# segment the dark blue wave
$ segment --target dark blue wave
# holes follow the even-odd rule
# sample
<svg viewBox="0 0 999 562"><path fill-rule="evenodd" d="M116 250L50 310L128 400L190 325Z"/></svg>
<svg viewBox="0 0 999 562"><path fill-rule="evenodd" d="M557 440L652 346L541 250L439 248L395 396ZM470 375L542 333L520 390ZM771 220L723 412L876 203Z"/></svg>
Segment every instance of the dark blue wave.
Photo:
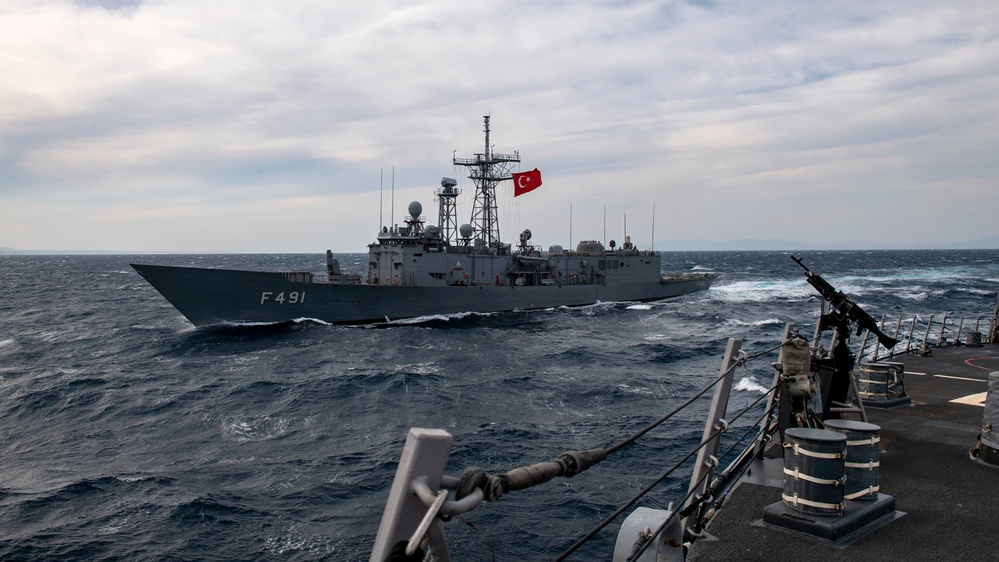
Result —
<svg viewBox="0 0 999 562"><path fill-rule="evenodd" d="M717 376L728 337L738 337L749 354L772 351L742 367L736 376L769 385L774 346L788 321L810 334L818 316L819 299L786 252L686 252L665 254L668 269L714 270L722 276L709 292L637 307L622 302L527 312L454 315L384 323L375 327L339 327L311 321L196 331L127 265L132 261L267 270L324 268L323 255L167 256L0 256L0 500L0 558L14 560L91 559L164 560L367 560L409 427L443 428L455 436L447 474L475 465L493 474L553 458L565 451L609 446L661 416ZM454 521L446 527L455 560L481 559L494 549L497 559L552 559L688 451L700 438L707 398L586 473L513 494L465 516L478 530ZM965 328L993 311L999 268L998 251L805 252L805 263L894 329L896 317L965 319ZM655 505L677 500L685 491L689 469L683 469L655 490ZM606 560L616 537L605 531L573 560ZM745 389L732 395L740 407L760 394ZM342 261L364 267L365 255Z"/></svg>

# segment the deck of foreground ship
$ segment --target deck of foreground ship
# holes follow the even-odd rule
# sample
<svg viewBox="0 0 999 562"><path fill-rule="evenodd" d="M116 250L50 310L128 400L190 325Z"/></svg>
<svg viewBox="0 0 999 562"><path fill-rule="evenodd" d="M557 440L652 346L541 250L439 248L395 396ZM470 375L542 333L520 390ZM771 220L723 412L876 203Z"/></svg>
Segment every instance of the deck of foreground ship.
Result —
<svg viewBox="0 0 999 562"><path fill-rule="evenodd" d="M868 421L881 426L880 491L895 498L897 511L905 514L847 547L839 548L760 526L764 507L781 500L781 458L754 461L750 475L740 483L706 531L718 540L697 540L688 559L699 561L728 561L867 560L973 560L994 559L999 551L999 535L995 531L995 515L999 505L999 470L970 460L968 450L976 445L982 422L984 398L990 371L999 371L999 345L989 343L981 347L968 346L933 348L930 357L904 356L892 359L905 364L905 389L913 404L884 410L867 407Z"/></svg>

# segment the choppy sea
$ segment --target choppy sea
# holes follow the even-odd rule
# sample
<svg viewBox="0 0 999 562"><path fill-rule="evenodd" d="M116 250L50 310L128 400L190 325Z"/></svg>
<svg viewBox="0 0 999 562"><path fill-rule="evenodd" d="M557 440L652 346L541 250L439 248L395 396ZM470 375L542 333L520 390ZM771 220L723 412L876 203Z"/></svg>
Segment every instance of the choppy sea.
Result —
<svg viewBox="0 0 999 562"><path fill-rule="evenodd" d="M664 271L716 271L721 277L709 291L653 304L603 303L581 308L423 318L368 327L342 327L304 320L293 325L197 331L128 265L132 262L254 269L324 269L322 255L0 256L0 560L367 560L407 431L414 426L445 429L455 437L447 473L457 476L469 465L494 473L553 458L563 451L608 446L662 415L717 376L728 337L738 337L750 354L774 348L787 321L811 335L819 314L819 298L786 252L665 252ZM455 560L552 560L696 444L703 429L707 399L586 473L510 494L446 525L449 544ZM952 338L962 317L964 331L992 316L999 284L999 250L974 251L855 251L801 252L806 264L850 296L892 332L900 316L904 341L914 314L920 321L914 339L923 339L926 319L948 317L947 336ZM770 380L775 353L740 367L730 411L756 399ZM659 509L683 496L690 472L685 468L640 502ZM615 524L571 557L575 560L607 560L614 549ZM364 267L364 255L345 259L345 269ZM931 342L940 336L938 323L928 332Z"/></svg>

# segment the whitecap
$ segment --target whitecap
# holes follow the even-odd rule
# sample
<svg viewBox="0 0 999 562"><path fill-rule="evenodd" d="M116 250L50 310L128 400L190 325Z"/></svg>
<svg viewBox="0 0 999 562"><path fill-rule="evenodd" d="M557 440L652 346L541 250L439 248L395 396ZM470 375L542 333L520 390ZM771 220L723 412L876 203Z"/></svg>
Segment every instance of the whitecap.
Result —
<svg viewBox="0 0 999 562"><path fill-rule="evenodd" d="M624 392L630 394L649 396L653 395L653 390L649 388L645 387L632 387L626 384L618 384L618 388Z"/></svg>
<svg viewBox="0 0 999 562"><path fill-rule="evenodd" d="M145 481L153 478L149 476L113 476L114 479L120 482L127 483L133 483Z"/></svg>
<svg viewBox="0 0 999 562"><path fill-rule="evenodd" d="M288 429L291 423L287 419L268 416L264 416L224 422L223 431L224 438L238 442L260 441L282 436Z"/></svg>
<svg viewBox="0 0 999 562"><path fill-rule="evenodd" d="M739 380L734 389L738 391L743 391L765 393L769 391L769 388L761 384L750 375Z"/></svg>
<svg viewBox="0 0 999 562"><path fill-rule="evenodd" d="M441 370L439 365L434 362L426 362L424 363L397 365L394 370L396 373L400 372L419 375L429 375L437 373Z"/></svg>
<svg viewBox="0 0 999 562"><path fill-rule="evenodd" d="M129 523L130 516L115 517L106 525L100 529L100 532L104 534L114 534L118 532Z"/></svg>
<svg viewBox="0 0 999 562"><path fill-rule="evenodd" d="M336 550L335 541L330 537L319 535L308 535L300 534L294 527L288 529L284 535L277 537L270 537L266 539L264 548L270 555L285 555L295 552L304 552L327 556L333 554Z"/></svg>
<svg viewBox="0 0 999 562"><path fill-rule="evenodd" d="M736 319L729 319L724 322L724 326L733 327L761 327L773 325L781 325L786 322L776 318L770 318L768 319L757 320L752 322Z"/></svg>
<svg viewBox="0 0 999 562"><path fill-rule="evenodd" d="M744 281L714 286L711 289L713 296L721 301L737 303L746 302L770 302L780 299L802 299L811 297L815 292L805 281L777 280L779 281Z"/></svg>
<svg viewBox="0 0 999 562"><path fill-rule="evenodd" d="M311 323L328 326L334 325L328 322L319 319L310 317L300 317L292 320L292 322L296 324L307 323Z"/></svg>
<svg viewBox="0 0 999 562"><path fill-rule="evenodd" d="M498 314L493 312L462 312L458 313L429 315L398 319L393 320L387 317L385 322L374 324L369 324L358 327L367 328L372 328L383 327L387 325L409 325L420 324L435 321L447 321L464 319L464 318L477 316L486 317Z"/></svg>

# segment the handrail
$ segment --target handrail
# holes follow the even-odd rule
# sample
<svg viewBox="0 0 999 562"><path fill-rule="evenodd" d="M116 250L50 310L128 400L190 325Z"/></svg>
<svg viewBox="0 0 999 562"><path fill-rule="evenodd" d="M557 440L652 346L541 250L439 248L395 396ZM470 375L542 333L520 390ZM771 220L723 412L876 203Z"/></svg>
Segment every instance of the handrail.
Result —
<svg viewBox="0 0 999 562"><path fill-rule="evenodd" d="M900 343L883 355L880 347L876 342L872 352L865 353L869 333L865 330L863 342L857 355L857 364L868 361L872 362L912 353L929 354L935 347L970 345L970 333L981 333L981 343L999 343L999 305L996 310L992 317L981 315L976 316L943 314L939 320L935 320L936 315L929 315L925 319L917 314L902 314L896 317L893 337ZM900 335L903 323L907 325L907 329L901 335L905 340L903 347ZM982 331L982 321L988 317L988 327ZM967 327L973 317L974 328ZM885 314L882 318L882 329L887 318Z"/></svg>

